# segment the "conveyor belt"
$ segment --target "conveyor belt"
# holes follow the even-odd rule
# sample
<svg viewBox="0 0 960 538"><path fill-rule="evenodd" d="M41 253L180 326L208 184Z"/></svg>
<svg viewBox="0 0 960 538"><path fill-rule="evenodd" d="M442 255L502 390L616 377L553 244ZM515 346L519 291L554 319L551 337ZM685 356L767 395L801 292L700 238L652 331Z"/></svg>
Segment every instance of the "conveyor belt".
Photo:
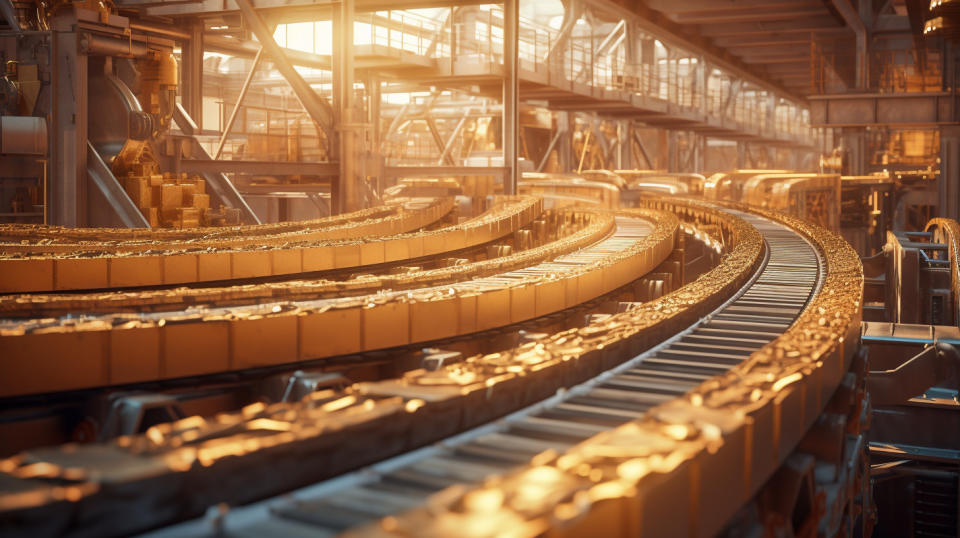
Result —
<svg viewBox="0 0 960 538"><path fill-rule="evenodd" d="M676 218L663 219L654 236L647 236L655 228L641 217L617 217L613 235L583 249L534 266L449 285L428 287L406 291L386 291L366 296L291 302L277 301L240 307L189 308L177 313L168 312L113 315L67 316L59 319L9 320L0 323L0 344L9 352L0 365L0 396L12 396L160 380L295 363L301 361L407 345L474 333L539 317L583 303L611 291L654 269L673 251L678 225ZM41 363L46 363L47 376L35 375ZM59 360L67 353L74 359L66 366ZM140 349L135 355L123 350Z"/></svg>
<svg viewBox="0 0 960 538"><path fill-rule="evenodd" d="M255 243L258 239L269 240L286 235L298 235L308 239L342 239L411 231L423 225L419 214L437 207L452 209L451 200L421 198L399 200L388 205L375 207L344 214L303 221L286 221L265 224L174 229L154 228L74 228L46 225L0 224L0 252L66 252L86 250L95 251L140 251L156 249L161 242L168 248L176 247L179 242L183 248L214 241L219 245Z"/></svg>
<svg viewBox="0 0 960 538"><path fill-rule="evenodd" d="M280 500L266 501L230 514L220 523L230 535L294 535L329 536L426 504L430 496L457 484L477 484L530 463L547 450L561 453L596 434L641 417L654 406L680 396L706 380L736 365L785 331L799 315L821 283L821 261L816 251L796 232L758 216L734 212L761 230L767 245L767 261L752 283L733 299L682 334L615 369L540 404L441 443L299 491ZM204 522L194 522L156 533L157 537L209 531Z"/></svg>
<svg viewBox="0 0 960 538"><path fill-rule="evenodd" d="M769 477L820 413L849 364L859 325L862 271L855 253L837 236L792 218L766 215L809 237L826 259L822 288L787 332L768 345L706 356L729 364L730 372L703 358L682 368L650 367L666 348L656 348L642 369L634 402L612 402L595 419L598 423L562 421L561 440L551 438L553 422L536 413L562 405L593 405L568 398L631 394L626 388L601 386L631 372L622 369L551 400L556 387L573 387L684 330L671 344L714 343L725 337L737 341L726 348L748 347L748 338L739 338L752 323L787 326L769 315L782 306L770 292L794 281L792 268L779 267L777 277L757 284L728 307L751 305L766 309L763 319L745 318L751 312L721 311L736 318L697 320L743 289L764 259L762 235L740 218L696 202L660 200L651 204L699 223L720 224L727 251L720 264L689 286L587 327L562 331L511 350L474 357L432 372L417 371L396 379L313 393L298 403L247 406L240 412L206 418L198 416L152 427L144 435L125 436L113 443L32 450L0 462L0 480L7 484L0 498L0 527L21 532L123 534L199 515L207 507L225 503L235 506L276 495L448 437L439 450L474 442L481 435L496 434L487 448L496 449L499 442L516 440L527 453L486 468L497 475L524 468L504 478L505 492L515 499L543 487L578 500L574 505L542 495L519 516L506 505L493 518L477 513L476 495L463 500L464 489L449 489L432 499L430 509L404 513L377 530L407 535L463 535L468 530L460 521L482 521L487 528L542 534L561 512L595 523L597 518L625 537L642 525L644 537L664 535L661 514L672 509L705 534L712 534ZM286 516L251 521L241 509L227 516L228 531L236 526L237 534L325 534ZM527 412L457 438L449 437L531 405ZM470 473L455 468L457 482L468 483L482 475L474 461ZM636 484L639 490L610 489L610 480ZM479 492L479 498L496 500L496 485ZM400 511L420 505L391 498ZM533 423L535 427L510 430L515 420ZM363 513L354 523L375 520L377 514ZM604 280L629 272L604 270ZM530 457L537 445L556 448ZM619 420L644 417L612 430ZM764 327L771 339L781 330ZM393 472L414 462L400 460ZM437 489L451 479L435 478ZM544 475L564 482L542 482Z"/></svg>
<svg viewBox="0 0 960 538"><path fill-rule="evenodd" d="M263 278L374 265L418 258L480 245L498 239L527 225L542 213L542 201L533 197L507 197L502 204L479 216L459 224L425 232L378 237L365 237L340 241L300 241L296 233L291 236L281 235L277 242L260 246L256 242L223 249L208 245L194 245L185 251L183 242L175 242L172 250L165 249L163 242L153 244L154 249L140 252L107 252L100 255L94 252L38 254L0 251L0 293L21 292L40 292L179 285L230 280ZM451 203L433 204L417 216L420 226L434 222L449 211Z"/></svg>
<svg viewBox="0 0 960 538"><path fill-rule="evenodd" d="M89 293L44 293L0 295L0 318L17 318L58 317L70 314L110 313L182 310L187 307L240 305L261 302L298 301L336 297L359 296L385 290L409 290L464 281L529 266L594 244L611 233L614 223L614 213L578 209L544 213L530 229L517 232L531 238L525 246L515 234L509 255L498 255L497 245L489 245L418 260L405 266L387 265L362 268L362 274L340 272L307 279L300 275L254 284L247 282L216 285L167 288L128 289Z"/></svg>

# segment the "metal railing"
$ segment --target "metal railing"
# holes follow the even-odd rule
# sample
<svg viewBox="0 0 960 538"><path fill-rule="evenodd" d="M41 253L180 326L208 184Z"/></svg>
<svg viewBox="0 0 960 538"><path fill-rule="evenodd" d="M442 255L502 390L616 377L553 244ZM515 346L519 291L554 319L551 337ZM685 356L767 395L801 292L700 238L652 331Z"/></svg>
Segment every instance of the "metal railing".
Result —
<svg viewBox="0 0 960 538"><path fill-rule="evenodd" d="M559 30L521 17L518 44L520 72L530 74L552 86L576 93L584 93L600 98L630 99L635 96L666 102L671 111L701 115L735 129L816 146L819 142L820 131L809 126L808 114L797 104L787 101L775 102L766 90L740 88L732 97L733 85L729 75L701 64L702 60L692 53L674 47L666 55L658 49L653 63L630 61L625 42L600 50L595 32L578 29L564 37ZM453 10L436 19L415 12L396 10L359 14L355 22L355 44L382 46L399 54L406 53L430 58L451 60L451 75L464 66L472 70L495 69L503 63L504 40L502 8L494 6L473 10L457 16ZM697 70L707 70L704 77Z"/></svg>

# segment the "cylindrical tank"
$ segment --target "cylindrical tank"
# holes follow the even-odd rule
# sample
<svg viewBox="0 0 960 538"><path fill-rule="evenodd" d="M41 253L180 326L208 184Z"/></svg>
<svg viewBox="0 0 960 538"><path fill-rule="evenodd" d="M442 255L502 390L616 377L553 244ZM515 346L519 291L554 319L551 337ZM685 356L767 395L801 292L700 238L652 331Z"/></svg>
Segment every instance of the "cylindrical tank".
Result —
<svg viewBox="0 0 960 538"><path fill-rule="evenodd" d="M158 82L160 86L176 87L179 83L178 78L179 71L177 61L173 54L161 54L158 60L159 65Z"/></svg>
<svg viewBox="0 0 960 538"><path fill-rule="evenodd" d="M5 154L32 155L44 155L47 151L47 127L45 118L32 116L0 116L0 153Z"/></svg>

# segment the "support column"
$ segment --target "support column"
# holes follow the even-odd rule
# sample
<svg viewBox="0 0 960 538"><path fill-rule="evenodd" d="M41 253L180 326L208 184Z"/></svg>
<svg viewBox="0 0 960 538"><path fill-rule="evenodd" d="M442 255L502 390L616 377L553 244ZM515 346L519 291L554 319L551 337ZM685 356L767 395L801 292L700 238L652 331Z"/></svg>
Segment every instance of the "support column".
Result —
<svg viewBox="0 0 960 538"><path fill-rule="evenodd" d="M570 113L565 111L557 112L557 129L562 132L557 144L558 166L558 172L562 173L566 173L571 171L573 167L572 148L572 139L574 131L574 124L573 119Z"/></svg>
<svg viewBox="0 0 960 538"><path fill-rule="evenodd" d="M631 154L632 135L631 122L628 120L622 120L618 122L618 145L617 168L621 170L633 168Z"/></svg>
<svg viewBox="0 0 960 538"><path fill-rule="evenodd" d="M694 140L696 150L692 173L693 172L703 174L706 167L706 160L707 138L704 136L694 135Z"/></svg>
<svg viewBox="0 0 960 538"><path fill-rule="evenodd" d="M763 131L775 135L778 131L776 123L776 110L778 99L772 92L767 92L768 94L766 98L766 129Z"/></svg>
<svg viewBox="0 0 960 538"><path fill-rule="evenodd" d="M47 224L73 227L86 226L87 170L87 149L88 57L79 53L77 32L61 31L57 27L69 28L73 23L72 16L66 14L53 23L55 29L52 33L52 124L49 132L50 162L46 192L46 220Z"/></svg>
<svg viewBox="0 0 960 538"><path fill-rule="evenodd" d="M671 131L664 129L658 129L657 153L658 153L655 164L652 168L660 169L670 171L671 160L670 157L672 140L670 135Z"/></svg>
<svg viewBox="0 0 960 538"><path fill-rule="evenodd" d="M946 126L941 128L940 133L941 152L940 157L940 176L938 184L939 197L938 216L942 218L948 218L960 221L960 126Z"/></svg>
<svg viewBox="0 0 960 538"><path fill-rule="evenodd" d="M765 146L765 153L767 164L767 168L772 169L779 169L777 155L777 150L775 146Z"/></svg>
<svg viewBox="0 0 960 538"><path fill-rule="evenodd" d="M504 76L502 98L503 105L502 138L504 166L506 170L504 176L503 190L505 194L516 194L519 171L518 167L519 119L518 103L519 99L519 86L518 69L519 0L504 0Z"/></svg>
<svg viewBox="0 0 960 538"><path fill-rule="evenodd" d="M273 38L273 32L253 7L249 0L234 0L243 15L245 20L265 51L269 55L277 69L289 84L307 113L314 122L323 130L329 141L335 137L335 131L332 126L334 113L327 101L320 97L293 66L286 55ZM352 15L353 0L344 0L335 15L348 8L343 5L349 3L349 10ZM348 55L352 62L352 45L348 50ZM347 31L352 35L352 25L348 25ZM338 58L334 49L334 62ZM333 24L336 32L337 25ZM334 46L338 45L334 39ZM352 81L352 68L350 74Z"/></svg>
<svg viewBox="0 0 960 538"><path fill-rule="evenodd" d="M854 31L856 43L856 61L855 65L856 71L856 80L855 84L858 89L866 89L869 85L869 46L868 48L869 31L867 27L864 23L857 8L853 6L850 0L832 0L833 5L849 27ZM870 8L872 11L872 2Z"/></svg>
<svg viewBox="0 0 960 538"><path fill-rule="evenodd" d="M695 79L696 83L696 89L697 93L696 98L698 113L703 116L707 115L708 104L707 95L707 80L709 75L705 57L698 57Z"/></svg>
<svg viewBox="0 0 960 538"><path fill-rule="evenodd" d="M666 151L668 159L667 160L667 172L680 172L680 160L678 140L678 132L671 129L666 137L667 142L665 148L661 147L661 152ZM665 138L661 137L661 144Z"/></svg>
<svg viewBox="0 0 960 538"><path fill-rule="evenodd" d="M746 169L751 167L747 163L747 143L743 141L736 141L737 154L736 167L739 169Z"/></svg>
<svg viewBox="0 0 960 538"><path fill-rule="evenodd" d="M204 26L202 21L194 21L189 24L188 29L191 39L182 43L181 62L182 79L181 88L181 104L197 125L199 129L203 129L202 98L203 59L204 52L203 33ZM208 126L212 128L219 128L219 126Z"/></svg>
<svg viewBox="0 0 960 538"><path fill-rule="evenodd" d="M365 146L368 152L371 168L368 172L376 177L377 196L381 197L385 187L383 173L383 159L381 151L381 127L380 123L381 95L381 81L377 73L369 73L365 83L368 104L366 122L370 125Z"/></svg>
<svg viewBox="0 0 960 538"><path fill-rule="evenodd" d="M263 48L259 48L253 60L249 71L241 87L236 101L224 126L217 146L212 156L214 160L219 159L226 141L232 129L240 109L261 61L264 53Z"/></svg>
<svg viewBox="0 0 960 538"><path fill-rule="evenodd" d="M860 128L844 128L841 132L841 143L844 150L844 164L842 172L845 175L862 175L866 174L866 134L864 129Z"/></svg>
<svg viewBox="0 0 960 538"><path fill-rule="evenodd" d="M333 85L336 126L332 138L340 138L337 146L340 165L340 173L335 190L338 195L333 202L334 211L338 214L359 209L361 205L359 194L359 178L356 165L358 157L354 117L354 59L353 34L354 0L343 0L334 11L333 24L333 56L334 60Z"/></svg>

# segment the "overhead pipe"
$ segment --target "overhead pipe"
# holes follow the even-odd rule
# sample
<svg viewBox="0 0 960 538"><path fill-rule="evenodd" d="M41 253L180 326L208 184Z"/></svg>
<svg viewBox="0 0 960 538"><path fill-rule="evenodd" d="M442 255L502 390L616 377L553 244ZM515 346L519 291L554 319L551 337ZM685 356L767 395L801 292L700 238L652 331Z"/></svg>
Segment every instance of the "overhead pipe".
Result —
<svg viewBox="0 0 960 538"><path fill-rule="evenodd" d="M84 34L80 39L80 51L85 54L90 55L99 55L125 57L143 57L149 54L150 50L144 43L127 39L118 39L92 34Z"/></svg>

